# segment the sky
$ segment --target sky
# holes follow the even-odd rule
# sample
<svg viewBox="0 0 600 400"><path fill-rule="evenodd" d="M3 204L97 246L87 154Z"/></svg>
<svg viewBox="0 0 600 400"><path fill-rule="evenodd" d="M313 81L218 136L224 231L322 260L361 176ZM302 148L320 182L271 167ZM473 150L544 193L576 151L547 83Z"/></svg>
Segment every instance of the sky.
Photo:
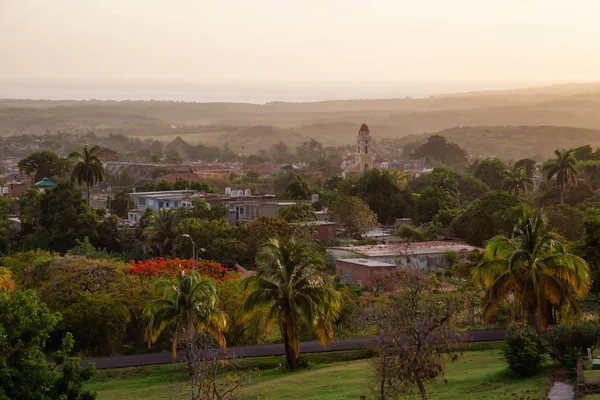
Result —
<svg viewBox="0 0 600 400"><path fill-rule="evenodd" d="M93 96L99 90L109 97L159 95L165 97L188 91L215 92L216 97L244 97L243 93L265 91L267 97L277 97L279 93L296 93L299 98L330 91L330 96L349 97L395 96L434 92L520 87L551 83L600 81L600 1L594 0L54 0L0 0L0 95L43 95L43 90L56 96L79 88L81 96Z"/></svg>

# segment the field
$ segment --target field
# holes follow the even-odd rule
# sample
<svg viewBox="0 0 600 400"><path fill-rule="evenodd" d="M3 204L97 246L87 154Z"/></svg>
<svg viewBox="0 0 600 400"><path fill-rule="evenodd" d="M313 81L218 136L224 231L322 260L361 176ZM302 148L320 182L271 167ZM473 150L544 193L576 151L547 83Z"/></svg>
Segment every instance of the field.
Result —
<svg viewBox="0 0 600 400"><path fill-rule="evenodd" d="M357 360L319 365L293 373L278 368L260 372L251 386L245 387L242 393L244 399L279 399L302 400L319 399L359 399L361 395L374 398L374 383L369 360ZM500 350L467 351L455 363L447 363L445 377L447 384L442 380L428 386L429 397L435 399L450 400L463 399L467 400L484 399L494 400L507 399L540 400L544 398L547 383L547 374L528 379L515 379L508 374ZM185 391L184 374L178 365L167 365L130 369L101 371L87 387L98 392L100 400L149 399L181 398Z"/></svg>

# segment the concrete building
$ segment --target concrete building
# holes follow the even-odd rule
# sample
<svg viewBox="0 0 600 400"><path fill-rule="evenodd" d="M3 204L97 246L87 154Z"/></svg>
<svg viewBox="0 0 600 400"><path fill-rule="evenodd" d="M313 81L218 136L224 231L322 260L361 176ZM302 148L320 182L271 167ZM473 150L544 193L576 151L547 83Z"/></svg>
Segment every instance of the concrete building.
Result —
<svg viewBox="0 0 600 400"><path fill-rule="evenodd" d="M336 260L336 274L342 282L351 285L359 285L365 290L371 291L372 290L378 291L391 289L394 276L397 268L396 264L362 258L344 258Z"/></svg>
<svg viewBox="0 0 600 400"><path fill-rule="evenodd" d="M133 197L136 208L128 211L128 220L131 222L138 222L143 212L149 208L155 211L165 208L176 209L184 207L192 207L194 198L200 197L197 191L191 190L176 190L172 191L152 192L145 192L131 193L130 195Z"/></svg>
<svg viewBox="0 0 600 400"><path fill-rule="evenodd" d="M97 153L97 157L103 162L109 162L118 161L118 154L116 151L106 148L100 148Z"/></svg>
<svg viewBox="0 0 600 400"><path fill-rule="evenodd" d="M481 249L470 245L458 242L432 241L427 242L397 243L357 246L328 247L327 251L334 259L361 258L402 266L412 266L421 269L428 269L443 268L445 265L444 253L449 252L456 252L460 261L467 259L467 255L473 251L481 251Z"/></svg>
<svg viewBox="0 0 600 400"><path fill-rule="evenodd" d="M233 224L238 224L250 222L255 218L264 216L275 217L278 211L283 207L296 204L296 201L277 201L269 198L263 199L265 198L245 199L241 199L222 202L230 207L230 215L229 222Z"/></svg>

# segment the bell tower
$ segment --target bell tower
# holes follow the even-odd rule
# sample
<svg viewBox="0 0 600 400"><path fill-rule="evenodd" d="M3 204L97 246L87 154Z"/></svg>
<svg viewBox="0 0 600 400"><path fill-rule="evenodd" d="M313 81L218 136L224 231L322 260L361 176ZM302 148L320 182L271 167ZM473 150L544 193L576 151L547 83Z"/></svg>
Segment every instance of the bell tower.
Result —
<svg viewBox="0 0 600 400"><path fill-rule="evenodd" d="M355 163L361 173L369 169L374 167L374 160L375 158L372 152L372 142L371 138L370 131L367 125L363 123L360 128L358 133L357 140L357 150L355 154Z"/></svg>

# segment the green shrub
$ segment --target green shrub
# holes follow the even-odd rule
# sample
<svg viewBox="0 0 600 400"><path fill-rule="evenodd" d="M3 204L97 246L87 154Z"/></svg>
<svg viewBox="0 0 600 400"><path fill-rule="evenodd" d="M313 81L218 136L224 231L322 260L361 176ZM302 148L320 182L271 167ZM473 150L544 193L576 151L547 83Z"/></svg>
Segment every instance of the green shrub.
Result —
<svg viewBox="0 0 600 400"><path fill-rule="evenodd" d="M581 354L580 346L575 345L573 338L573 332L569 326L562 324L549 328L545 338L545 342L546 348L552 360L558 363L568 371L575 372L577 361Z"/></svg>
<svg viewBox="0 0 600 400"><path fill-rule="evenodd" d="M507 346L505 349L505 357L509 368L515 375L523 377L534 375L539 371L542 365L545 350L541 339L535 330L529 327L522 326L522 323L512 323L507 330L506 339Z"/></svg>
<svg viewBox="0 0 600 400"><path fill-rule="evenodd" d="M587 353L588 348L593 351L600 343L600 325L596 323L588 322L583 322L573 327L571 334L573 345L580 350L583 354Z"/></svg>

